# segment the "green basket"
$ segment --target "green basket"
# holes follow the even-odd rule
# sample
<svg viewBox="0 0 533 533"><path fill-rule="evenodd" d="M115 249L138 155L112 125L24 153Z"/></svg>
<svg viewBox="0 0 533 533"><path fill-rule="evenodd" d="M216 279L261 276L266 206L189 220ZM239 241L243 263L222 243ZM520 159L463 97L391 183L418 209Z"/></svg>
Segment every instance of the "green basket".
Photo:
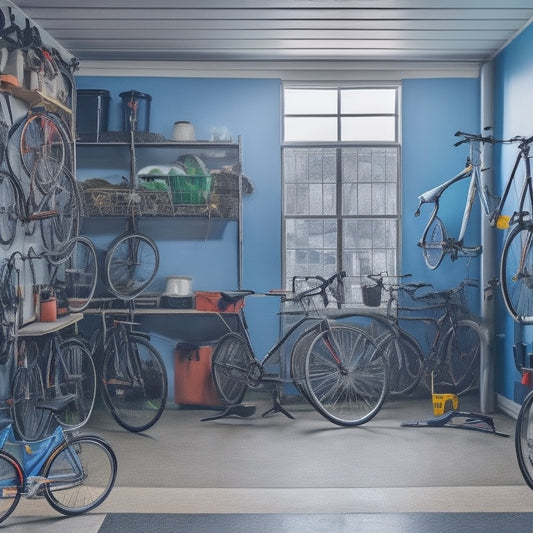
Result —
<svg viewBox="0 0 533 533"><path fill-rule="evenodd" d="M170 175L168 178L174 204L208 204L211 188L212 179L211 175L196 176L190 175Z"/></svg>

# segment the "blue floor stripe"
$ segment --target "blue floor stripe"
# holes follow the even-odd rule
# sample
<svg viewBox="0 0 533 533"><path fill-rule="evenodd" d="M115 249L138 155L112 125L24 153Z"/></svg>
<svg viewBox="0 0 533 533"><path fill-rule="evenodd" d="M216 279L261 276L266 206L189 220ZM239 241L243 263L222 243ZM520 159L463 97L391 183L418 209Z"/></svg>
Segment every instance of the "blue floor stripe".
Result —
<svg viewBox="0 0 533 533"><path fill-rule="evenodd" d="M509 532L516 533L531 533L533 529L533 513L392 513L320 514L135 514L116 513L107 515L98 533L115 533L120 530L130 533L145 533L149 531L160 533L204 533L212 531L219 533L267 533L274 532L307 533L342 532L357 533L495 533Z"/></svg>

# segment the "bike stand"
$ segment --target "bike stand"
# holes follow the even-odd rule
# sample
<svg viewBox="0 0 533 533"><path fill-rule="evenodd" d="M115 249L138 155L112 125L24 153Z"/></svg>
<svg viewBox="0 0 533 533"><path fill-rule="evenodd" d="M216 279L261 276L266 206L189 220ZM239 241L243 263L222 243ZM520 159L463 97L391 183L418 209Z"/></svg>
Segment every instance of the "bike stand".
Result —
<svg viewBox="0 0 533 533"><path fill-rule="evenodd" d="M272 394L273 398L273 406L262 414L263 417L267 417L272 415L278 413L278 412L283 414L290 419L295 419L295 417L286 409L282 406L279 397L279 390L274 390Z"/></svg>
<svg viewBox="0 0 533 533"><path fill-rule="evenodd" d="M406 422L400 424L404 427L447 427L479 431L493 434L504 437L509 437L509 434L496 431L494 422L491 417L484 414L452 410L436 418L422 421ZM463 423L453 423L453 418L461 417L465 419Z"/></svg>
<svg viewBox="0 0 533 533"><path fill-rule="evenodd" d="M221 413L205 418L201 419L201 421L210 421L225 418L231 416L247 417L251 416L255 413L256 407L255 405L245 404L238 404L227 406Z"/></svg>

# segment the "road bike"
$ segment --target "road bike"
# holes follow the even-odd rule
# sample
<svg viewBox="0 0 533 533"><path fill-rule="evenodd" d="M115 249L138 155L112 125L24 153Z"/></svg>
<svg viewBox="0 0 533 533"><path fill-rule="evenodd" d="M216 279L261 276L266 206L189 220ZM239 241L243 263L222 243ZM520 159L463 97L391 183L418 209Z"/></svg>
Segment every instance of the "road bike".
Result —
<svg viewBox="0 0 533 533"><path fill-rule="evenodd" d="M455 134L463 138L455 146L469 142L470 152L465 168L453 178L419 196L419 205L415 215L419 215L421 205L425 203L434 203L434 208L419 243L423 251L427 267L434 269L439 266L445 254L449 254L453 260L460 256L469 256L478 255L482 250L480 245L465 246L464 239L476 193L480 199L483 211L489 218L490 224L500 229L511 229L505 239L500 264L500 285L506 308L516 322L533 323L533 251L532 247L533 233L533 221L531 215L533 204L533 189L530 159L530 148L533 137L516 137L503 141L496 140L491 137L461 132ZM517 145L518 153L501 197L493 196L481 182L482 164L479 159L479 143L512 143ZM455 238L447 236L445 224L438 216L439 202L442 195L451 185L465 178L470 178L470 185L467 197L459 236ZM519 190L516 205L510 206L514 212L510 215L504 214L504 210L510 202L511 191L515 189ZM525 169L521 185L515 183L520 165Z"/></svg>
<svg viewBox="0 0 533 533"><path fill-rule="evenodd" d="M280 404L281 388L288 383L294 383L303 396L320 414L333 423L343 426L357 426L371 420L379 411L388 391L387 368L385 360L377 350L374 341L363 329L326 318L316 304L316 296L326 302L328 288L343 281L346 272L339 272L327 279L317 276L304 277L311 287L299 292L272 291L266 295L281 296L283 302L296 304L301 310L296 311L296 321L276 342L260 362L255 356L242 309L238 312L239 327L223 336L217 343L212 354L212 374L218 393L227 406L223 412L207 419L211 420L235 414L248 415L252 410L243 409L242 401L248 387L271 389L274 405L265 415L275 412L281 412L293 419L289 412ZM290 353L290 376L286 378L268 371L271 365L280 360L285 349ZM255 292L242 290L222 293L222 299L230 303L239 301ZM334 292L341 290L335 287Z"/></svg>
<svg viewBox="0 0 533 533"><path fill-rule="evenodd" d="M111 492L115 482L117 471L117 461L114 451L106 441L96 435L73 435L58 427L53 434L42 440L31 442L17 439L11 425L7 425L0 433L0 522L4 521L14 510L23 495L27 498L37 498L44 497L55 510L67 516L73 516L88 512L101 504Z"/></svg>

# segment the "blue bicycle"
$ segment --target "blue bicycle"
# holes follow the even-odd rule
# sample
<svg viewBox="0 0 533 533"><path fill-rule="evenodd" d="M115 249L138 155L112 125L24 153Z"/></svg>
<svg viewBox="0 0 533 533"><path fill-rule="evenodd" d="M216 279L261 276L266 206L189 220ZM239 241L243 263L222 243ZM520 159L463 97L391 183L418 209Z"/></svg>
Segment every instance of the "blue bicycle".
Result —
<svg viewBox="0 0 533 533"><path fill-rule="evenodd" d="M12 426L8 424L0 433L0 522L4 521L15 509L22 495L28 498L44 497L53 508L64 515L79 515L97 507L105 500L114 486L117 470L117 462L115 454L107 442L95 435L72 435L66 432L59 426L53 434L42 440L29 442L16 439Z"/></svg>

